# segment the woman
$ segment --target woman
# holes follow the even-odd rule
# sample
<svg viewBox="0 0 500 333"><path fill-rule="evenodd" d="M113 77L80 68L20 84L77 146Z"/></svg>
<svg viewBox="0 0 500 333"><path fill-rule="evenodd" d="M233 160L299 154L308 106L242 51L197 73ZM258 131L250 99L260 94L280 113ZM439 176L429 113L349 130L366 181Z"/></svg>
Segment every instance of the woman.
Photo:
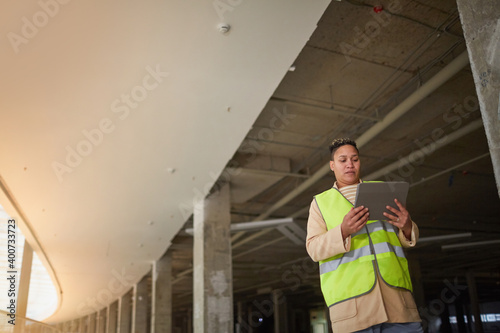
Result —
<svg viewBox="0 0 500 333"><path fill-rule="evenodd" d="M423 332L418 311L411 292L412 288L406 259L402 248L415 246L418 236L418 228L403 205L395 199L398 209L387 206L386 221L370 221L368 208L362 207L353 208L357 187L360 182L360 165L359 152L355 142L349 139L336 139L330 146L331 157L330 166L336 178L333 188L315 196L311 204L307 230L307 251L312 259L320 263L321 288L329 309L333 332Z"/></svg>

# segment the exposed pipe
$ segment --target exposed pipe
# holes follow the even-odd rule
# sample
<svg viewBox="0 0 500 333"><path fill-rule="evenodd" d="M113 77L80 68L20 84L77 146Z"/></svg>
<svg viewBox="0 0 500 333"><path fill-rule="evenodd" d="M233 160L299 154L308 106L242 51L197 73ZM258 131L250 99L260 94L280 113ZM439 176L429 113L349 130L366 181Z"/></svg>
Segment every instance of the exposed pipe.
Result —
<svg viewBox="0 0 500 333"><path fill-rule="evenodd" d="M373 126L360 137L356 141L358 146L363 146L371 140L407 112L414 106L442 85L461 70L465 66L469 63L467 51L465 51L457 57L434 76L408 97L388 114L385 116L383 120Z"/></svg>
<svg viewBox="0 0 500 333"><path fill-rule="evenodd" d="M233 255L232 258L235 259L240 257L251 253L256 251L260 249L274 244L280 241L287 239L286 235L281 237L277 238L263 244L253 247L250 249L246 251L236 254Z"/></svg>
<svg viewBox="0 0 500 333"><path fill-rule="evenodd" d="M477 119L458 130L449 134L438 140L416 151L414 151L408 155L402 158L398 159L398 161L392 163L362 178L368 180L373 180L378 179L383 176L388 174L393 171L397 169L413 163L419 160L424 156L428 155L432 153L438 149L449 144L454 141L462 137L483 126L482 119Z"/></svg>
<svg viewBox="0 0 500 333"><path fill-rule="evenodd" d="M276 171L272 170L255 169L245 168L226 168L226 170L232 174L246 173L250 173L260 175L267 175L272 176L287 177L308 178L309 178L309 175L289 172Z"/></svg>
<svg viewBox="0 0 500 333"><path fill-rule="evenodd" d="M382 120L377 117L363 115L352 112L341 110L333 108L325 107L308 103L282 98L276 97L271 97L271 100L274 101L282 102L288 104L294 104L311 108L319 109L325 111L332 113L335 113L343 116L352 117L371 120L378 121Z"/></svg>
<svg viewBox="0 0 500 333"><path fill-rule="evenodd" d="M471 237L473 233L468 232L466 233L453 234L436 236L425 237L419 238L418 243L417 245L422 243L440 241L445 240L449 240L453 239Z"/></svg>
<svg viewBox="0 0 500 333"><path fill-rule="evenodd" d="M230 225L230 232L241 231L252 231L257 229L274 228L284 225L286 225L294 222L292 218L284 218L280 219L275 219L271 220L247 222L235 223ZM194 228L186 228L185 231L188 234L192 236L194 233Z"/></svg>
<svg viewBox="0 0 500 333"><path fill-rule="evenodd" d="M469 164L485 157L490 156L489 152L476 157L459 164L442 171L420 180L420 181L410 184L410 187L413 187L437 177L450 172L465 165Z"/></svg>
<svg viewBox="0 0 500 333"><path fill-rule="evenodd" d="M477 242L465 243L449 245L445 245L441 246L442 250L448 250L461 248L474 247L488 245L500 244L500 240L490 240L486 241L481 241Z"/></svg>
<svg viewBox="0 0 500 333"><path fill-rule="evenodd" d="M373 126L356 140L358 147L362 147L379 134L426 97L438 88L445 82L455 75L465 66L469 63L467 51L465 51L452 61L433 77L424 84L394 109L385 116L384 119L377 123ZM266 211L257 217L255 220L262 220L268 217L274 212L285 205L330 172L329 164L325 164L313 175L273 205Z"/></svg>

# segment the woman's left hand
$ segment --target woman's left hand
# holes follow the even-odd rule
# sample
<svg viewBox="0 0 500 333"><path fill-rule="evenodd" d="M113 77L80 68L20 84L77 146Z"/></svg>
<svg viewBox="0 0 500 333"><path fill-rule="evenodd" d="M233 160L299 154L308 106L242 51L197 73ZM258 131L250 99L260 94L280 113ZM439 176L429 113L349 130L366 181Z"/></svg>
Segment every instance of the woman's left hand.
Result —
<svg viewBox="0 0 500 333"><path fill-rule="evenodd" d="M412 223L409 212L406 209L396 198L395 202L399 209L399 210L394 208L390 206L386 206L386 209L393 213L391 214L385 212L383 213L387 218L387 222L397 227L402 230L405 235L408 239L411 237Z"/></svg>

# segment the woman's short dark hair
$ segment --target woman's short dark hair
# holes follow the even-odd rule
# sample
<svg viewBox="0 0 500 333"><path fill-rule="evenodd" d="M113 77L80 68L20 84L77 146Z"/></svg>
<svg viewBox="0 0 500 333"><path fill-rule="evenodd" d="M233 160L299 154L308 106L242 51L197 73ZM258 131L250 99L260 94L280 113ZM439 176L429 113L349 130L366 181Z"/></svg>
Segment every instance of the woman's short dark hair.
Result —
<svg viewBox="0 0 500 333"><path fill-rule="evenodd" d="M331 160L333 160L333 158L334 154L339 147L346 145L350 145L354 147L357 151L359 155L359 151L358 149L355 141L348 138L339 138L332 141L332 142L329 147L329 148L331 155Z"/></svg>

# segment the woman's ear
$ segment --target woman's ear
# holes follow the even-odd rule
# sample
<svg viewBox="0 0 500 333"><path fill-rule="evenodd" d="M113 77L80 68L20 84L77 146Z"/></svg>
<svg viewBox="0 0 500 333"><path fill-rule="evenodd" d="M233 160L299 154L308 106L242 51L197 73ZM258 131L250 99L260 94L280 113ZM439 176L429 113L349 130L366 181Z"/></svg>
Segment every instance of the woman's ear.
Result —
<svg viewBox="0 0 500 333"><path fill-rule="evenodd" d="M330 167L331 171L334 171L334 162L332 161L330 161Z"/></svg>

